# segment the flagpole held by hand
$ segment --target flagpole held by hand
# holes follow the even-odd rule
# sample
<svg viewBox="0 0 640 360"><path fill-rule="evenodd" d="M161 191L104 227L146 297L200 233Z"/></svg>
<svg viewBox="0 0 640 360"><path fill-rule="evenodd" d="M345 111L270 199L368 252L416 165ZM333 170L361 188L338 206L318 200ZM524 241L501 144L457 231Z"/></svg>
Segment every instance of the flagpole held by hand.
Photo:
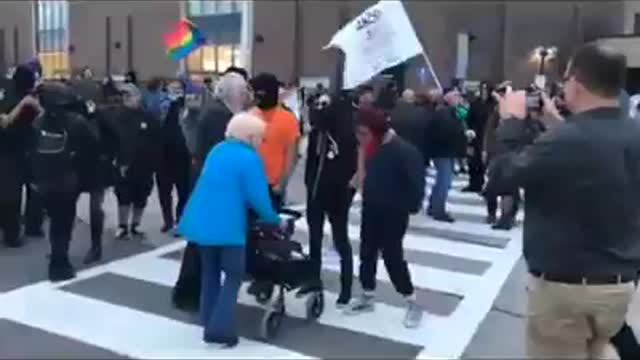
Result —
<svg viewBox="0 0 640 360"><path fill-rule="evenodd" d="M439 80L434 70L431 62L426 52L422 53L424 59L431 74L436 84L436 85L442 93L443 89Z"/></svg>

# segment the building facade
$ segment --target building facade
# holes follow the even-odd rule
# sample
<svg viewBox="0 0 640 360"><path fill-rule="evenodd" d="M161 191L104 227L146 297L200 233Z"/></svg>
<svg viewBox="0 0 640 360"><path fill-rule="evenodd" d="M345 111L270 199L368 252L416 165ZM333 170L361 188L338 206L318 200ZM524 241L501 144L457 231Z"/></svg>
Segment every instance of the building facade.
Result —
<svg viewBox="0 0 640 360"><path fill-rule="evenodd" d="M231 65L245 66L253 73L264 71L273 72L284 81L294 82L303 77L328 77L333 84L337 78L339 51L322 49L339 27L375 2L368 0L259 0L117 1L97 0L85 1L42 0L38 1L0 1L0 68L38 54L45 64L48 74L91 66L98 76L135 69L143 79L156 75L171 76L184 69L194 72L219 72ZM531 61L531 53L536 46L555 46L559 49L558 58L550 62L546 72L557 76L575 45L600 37L629 31L629 4L622 1L592 2L566 1L547 2L531 1L404 1L408 14L441 82L446 86L456 74L459 34L467 34L469 39L466 78L476 80L495 80L510 79L520 85L532 81L537 65ZM181 63L172 62L165 55L163 36L179 19L187 16L205 32L208 44ZM424 73L425 64L422 57L415 57L402 68L407 86L420 88L431 84L418 74Z"/></svg>

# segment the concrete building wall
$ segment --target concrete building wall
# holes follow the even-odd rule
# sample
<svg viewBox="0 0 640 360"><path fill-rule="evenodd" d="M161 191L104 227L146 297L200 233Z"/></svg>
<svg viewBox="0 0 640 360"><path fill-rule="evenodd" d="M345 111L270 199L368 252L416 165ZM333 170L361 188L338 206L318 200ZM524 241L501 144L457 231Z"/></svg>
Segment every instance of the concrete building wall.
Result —
<svg viewBox="0 0 640 360"><path fill-rule="evenodd" d="M4 59L4 66L11 66L15 61L22 62L34 55L33 10L30 1L0 1L0 33L4 34L3 39L0 39L0 57L5 56L0 61L1 68ZM18 37L18 42L17 47L14 44L14 29L17 29ZM15 52L14 48L17 48L17 55Z"/></svg>
<svg viewBox="0 0 640 360"><path fill-rule="evenodd" d="M76 49L71 56L71 67L93 66L97 75L103 76L107 69L106 18L111 17L111 41L109 45L111 54L111 73L121 73L127 70L128 55L127 16L132 15L133 69L137 70L141 79L145 79L157 75L169 76L174 75L178 69L178 64L169 60L165 55L162 39L172 24L180 19L180 3L176 1L76 1L70 2L69 16L70 26L70 43ZM120 42L120 48L115 47Z"/></svg>

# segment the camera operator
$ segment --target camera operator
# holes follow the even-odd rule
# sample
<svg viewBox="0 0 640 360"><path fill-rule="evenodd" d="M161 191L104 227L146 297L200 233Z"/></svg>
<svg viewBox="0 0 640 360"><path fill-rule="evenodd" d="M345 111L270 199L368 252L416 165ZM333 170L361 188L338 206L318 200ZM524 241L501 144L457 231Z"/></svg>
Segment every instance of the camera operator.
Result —
<svg viewBox="0 0 640 360"><path fill-rule="evenodd" d="M618 96L625 83L626 61L625 56L593 42L580 47L569 63L564 82L565 101L573 114L564 121L559 120L531 145L522 146L526 131L523 120L526 116L526 95L524 91L508 92L503 96L496 94L502 121L498 131L498 141L508 147L510 151L496 159L490 175L492 191L521 187L526 191L526 210L523 234L524 253L529 273L528 295L527 354L533 358L600 358L612 336L621 329L634 291L634 284L640 264L640 224L637 220L640 213L640 142L640 125L631 122L621 110Z"/></svg>

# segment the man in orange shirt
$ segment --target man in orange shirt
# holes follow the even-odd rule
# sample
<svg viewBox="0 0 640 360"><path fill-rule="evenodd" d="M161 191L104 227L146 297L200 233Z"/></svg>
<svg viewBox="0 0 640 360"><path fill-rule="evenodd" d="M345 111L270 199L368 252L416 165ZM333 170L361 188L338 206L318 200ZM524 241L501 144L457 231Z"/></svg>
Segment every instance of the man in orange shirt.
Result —
<svg viewBox="0 0 640 360"><path fill-rule="evenodd" d="M254 94L256 106L251 112L260 116L267 124L264 140L259 149L260 154L264 163L272 197L277 209L282 205L282 199L287 181L295 167L297 155L297 143L300 136L299 125L293 113L283 108L279 101L279 89L281 84L273 74L261 73L250 81Z"/></svg>
<svg viewBox="0 0 640 360"><path fill-rule="evenodd" d="M288 179L295 167L297 152L297 142L300 136L299 126L294 115L280 105L279 96L279 91L281 84L273 74L262 73L249 81L253 90L256 107L252 108L250 112L262 118L267 124L262 145L257 149L263 161L269 185L269 190L274 207L279 210L283 204L283 197ZM248 288L248 294L264 297L270 297L273 292L273 283L254 281ZM246 247L247 251L246 260L248 274L253 274L256 252L254 243L249 239Z"/></svg>

